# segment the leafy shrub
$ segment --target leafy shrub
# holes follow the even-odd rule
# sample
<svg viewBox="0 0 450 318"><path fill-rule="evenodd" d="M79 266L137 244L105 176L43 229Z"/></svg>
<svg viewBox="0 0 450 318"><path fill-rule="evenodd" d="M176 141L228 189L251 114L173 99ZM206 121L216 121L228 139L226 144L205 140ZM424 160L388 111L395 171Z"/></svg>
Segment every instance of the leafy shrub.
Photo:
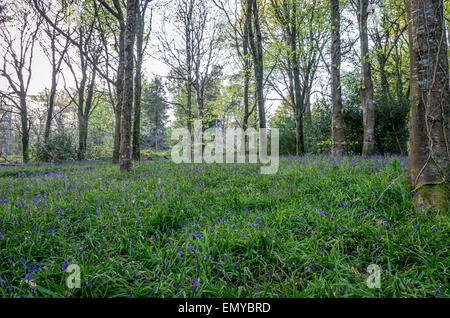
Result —
<svg viewBox="0 0 450 318"><path fill-rule="evenodd" d="M46 143L40 143L36 145L32 148L32 155L33 159L39 162L60 161L64 161L71 160L76 158L76 148L71 135L63 132L59 132L51 135Z"/></svg>

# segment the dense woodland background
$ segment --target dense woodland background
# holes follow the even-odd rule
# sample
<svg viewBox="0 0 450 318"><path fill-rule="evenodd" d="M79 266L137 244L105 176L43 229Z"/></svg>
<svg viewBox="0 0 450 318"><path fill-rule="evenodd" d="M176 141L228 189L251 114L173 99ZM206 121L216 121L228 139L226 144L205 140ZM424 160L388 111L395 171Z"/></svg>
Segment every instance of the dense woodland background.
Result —
<svg viewBox="0 0 450 318"><path fill-rule="evenodd" d="M294 155L299 152L316 153L331 151L332 85L330 74L332 70L331 9L329 0L254 1L254 8L244 1L232 0L201 1L197 0L155 1L138 1L134 59L136 67L132 137L134 158L139 158L139 149L165 150L171 145L168 137L171 127L186 126L195 119L202 119L207 126L257 127L260 121L267 121L267 126L280 128L280 153ZM28 1L1 1L2 77L0 95L0 150L3 160L45 161L111 158L114 151L117 160L119 127L113 128L119 117L116 97L121 89L117 83L117 70L123 61L119 58L121 30L126 19L125 3L118 1ZM366 15L368 51L364 59L368 64L373 89L374 119L374 152L407 154L409 99L409 53L405 5L403 0L375 0L368 3ZM361 33L359 27L358 1L340 1L340 19L342 122L343 151L362 153L364 137L361 74ZM142 70L143 60L156 59L167 65L167 77L154 77ZM35 59L37 49L44 52L52 69L51 78L43 78L32 67L41 61ZM42 81L46 83L44 91L30 93L28 89L29 81ZM268 109L257 106L259 86ZM445 21L448 31L449 5L446 1ZM296 119L303 127L296 135Z"/></svg>

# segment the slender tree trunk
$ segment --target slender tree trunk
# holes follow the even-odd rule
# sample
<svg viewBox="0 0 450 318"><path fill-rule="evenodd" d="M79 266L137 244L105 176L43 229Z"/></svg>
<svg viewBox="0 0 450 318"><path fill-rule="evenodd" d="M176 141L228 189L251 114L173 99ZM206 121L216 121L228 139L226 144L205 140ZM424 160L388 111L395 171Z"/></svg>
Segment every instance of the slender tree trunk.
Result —
<svg viewBox="0 0 450 318"><path fill-rule="evenodd" d="M190 1L187 11L186 19L185 30L184 29L186 39L185 43L186 47L185 46L187 75L185 86L186 86L186 107L187 123L187 127L188 131L192 133L192 124L193 120L192 115L192 88L193 84L192 71L193 56L192 55L192 31L193 33L192 26L193 5L193 1Z"/></svg>
<svg viewBox="0 0 450 318"><path fill-rule="evenodd" d="M86 82L86 72L84 69L83 73L78 90L78 113L77 111L78 119L78 129L79 135L78 144L77 159L81 161L85 159L86 144L84 138L85 121L84 114L84 108L85 98L84 98Z"/></svg>
<svg viewBox="0 0 450 318"><path fill-rule="evenodd" d="M86 117L85 114L79 114L78 119L78 125L79 139L78 156L78 160L82 161L83 160L85 159L86 150L87 146L87 122L88 122Z"/></svg>
<svg viewBox="0 0 450 318"><path fill-rule="evenodd" d="M45 126L44 135L44 145L47 145L50 134L51 128L51 123L53 115L55 101L56 91L56 73L54 69L52 72L52 76L51 87L49 97L49 102L47 112L46 122Z"/></svg>
<svg viewBox="0 0 450 318"><path fill-rule="evenodd" d="M117 102L114 111L115 118L114 135L114 144L112 162L116 164L119 163L120 152L121 132L121 122L123 99L123 91L124 69L124 52L125 30L125 26L123 21L120 22L119 41L119 53L118 51L119 59L116 83L116 96Z"/></svg>
<svg viewBox="0 0 450 318"><path fill-rule="evenodd" d="M409 180L416 202L420 209L425 209L432 207L443 212L449 211L450 201L450 188L449 183L450 169L449 135L450 109L449 74L446 35L443 18L443 0L406 0L409 27L410 67L411 76L410 89L411 112L410 121L410 149L408 166Z"/></svg>
<svg viewBox="0 0 450 318"><path fill-rule="evenodd" d="M140 132L141 110L142 79L142 74L141 74L143 58L143 45L144 37L143 39L144 25L144 18L142 15L141 10L137 7L136 36L137 45L136 50L137 54L136 63L135 76L134 83L135 87L134 92L134 114L133 135L132 152L132 156L133 160L140 161Z"/></svg>
<svg viewBox="0 0 450 318"><path fill-rule="evenodd" d="M133 97L134 50L134 46L136 31L136 15L137 5L136 0L127 0L127 10L126 27L124 52L125 52L124 84L123 91L123 99L121 123L121 135L120 158L119 162L121 171L131 171L132 167L131 154L131 123L132 119Z"/></svg>
<svg viewBox="0 0 450 318"><path fill-rule="evenodd" d="M364 135L363 140L363 154L372 154L375 149L375 137L374 132L375 120L375 116L373 96L374 92L371 74L371 66L369 53L367 24L368 16L368 8L369 0L357 0L358 7L358 11L357 15L358 17L360 37L361 53L361 65L362 71L361 92L361 96L363 112Z"/></svg>
<svg viewBox="0 0 450 318"><path fill-rule="evenodd" d="M265 108L264 101L263 83L264 83L263 57L262 42L262 36L260 27L259 18L258 5L256 0L249 0L249 3L251 3L250 10L252 10L253 18L253 25L249 27L249 36L252 49L255 70L256 90L258 106L259 124L259 128L266 128Z"/></svg>
<svg viewBox="0 0 450 318"><path fill-rule="evenodd" d="M28 163L29 159L29 135L28 114L26 102L26 98L25 93L21 93L20 96L20 114L21 118L22 140L22 155L23 161L24 163Z"/></svg>
<svg viewBox="0 0 450 318"><path fill-rule="evenodd" d="M96 75L96 69L92 67L92 76L89 84L87 90L87 95L86 100L84 103L84 110L82 103L79 119L79 151L78 160L85 160L86 158L87 143L88 131L88 126L90 114L91 111L94 92L95 83Z"/></svg>
<svg viewBox="0 0 450 318"><path fill-rule="evenodd" d="M296 133L296 151L297 157L305 152L304 142L303 131L303 116L302 112L297 109L296 109L295 113Z"/></svg>
<svg viewBox="0 0 450 318"><path fill-rule="evenodd" d="M249 112L249 96L250 74L251 70L250 70L249 45L249 24L251 20L251 10L248 10L249 2L252 0L247 0L245 9L244 7L245 17L243 37L243 43L242 41L243 46L244 64L244 78L243 95L244 111L243 118L243 122L242 126L244 131L248 128Z"/></svg>
<svg viewBox="0 0 450 318"><path fill-rule="evenodd" d="M304 153L303 120L303 115L305 111L304 107L305 105L303 101L302 90L300 79L300 69L298 60L297 49L297 38L296 15L296 6L294 2L292 9L292 12L288 36L291 56L290 63L292 67L292 77L289 81L294 83L294 103L296 126L296 155L299 156Z"/></svg>
<svg viewBox="0 0 450 318"><path fill-rule="evenodd" d="M331 0L331 46L332 44L331 53L331 84L332 106L332 153L335 155L341 155L343 152L343 133L342 110L341 80L340 78L341 56L340 24L340 15L339 0Z"/></svg>

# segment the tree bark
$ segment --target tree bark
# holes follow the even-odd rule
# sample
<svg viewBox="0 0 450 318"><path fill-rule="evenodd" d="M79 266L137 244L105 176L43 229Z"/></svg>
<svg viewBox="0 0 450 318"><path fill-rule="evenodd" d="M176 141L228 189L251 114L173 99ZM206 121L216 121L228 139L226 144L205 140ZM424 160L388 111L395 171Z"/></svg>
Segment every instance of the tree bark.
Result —
<svg viewBox="0 0 450 318"><path fill-rule="evenodd" d="M126 7L127 14L124 50L125 55L124 57L125 61L124 76L123 99L121 122L121 134L120 157L119 165L122 172L131 171L132 167L131 154L131 123L132 119L133 97L134 52L134 46L136 31L136 18L137 0L127 0Z"/></svg>
<svg viewBox="0 0 450 318"><path fill-rule="evenodd" d="M24 163L28 163L29 159L29 133L28 114L26 101L26 97L25 93L21 93L20 96L20 115L21 119L22 137L21 139L22 143L22 155L23 161Z"/></svg>
<svg viewBox="0 0 450 318"><path fill-rule="evenodd" d="M119 53L118 51L119 59L116 83L116 95L117 101L116 106L114 111L115 113L114 143L112 162L116 164L119 163L120 152L121 132L121 122L123 98L124 62L124 52L125 30L125 23L122 18L122 20L118 22L120 23L119 40Z"/></svg>
<svg viewBox="0 0 450 318"><path fill-rule="evenodd" d="M449 132L450 113L449 72L448 66L446 34L443 17L443 0L406 0L407 13L408 17L411 79L410 86L411 115L410 120L410 149L408 165L409 182L411 186L416 203L420 209L427 209L433 207L442 212L448 212L450 196L449 182L450 172Z"/></svg>
<svg viewBox="0 0 450 318"><path fill-rule="evenodd" d="M142 66L143 58L144 24L144 18L140 9L141 8L137 8L136 33L136 43L137 41L136 50L136 64L134 84L135 85L134 92L134 114L133 133L132 152L132 156L133 160L140 161L140 137L141 105L142 83Z"/></svg>
<svg viewBox="0 0 450 318"><path fill-rule="evenodd" d="M249 95L250 75L251 69L250 71L249 47L249 24L251 20L251 10L248 9L250 0L246 0L245 4L246 6L244 9L245 14L244 29L242 40L243 53L244 59L244 75L243 98L243 110L244 110L242 127L244 131L248 128L249 112Z"/></svg>
<svg viewBox="0 0 450 318"><path fill-rule="evenodd" d="M254 66L256 86L257 104L258 102L259 128L266 128L265 108L264 101L264 94L263 90L264 82L263 56L262 41L262 37L259 19L258 5L256 0L249 0L249 10L251 10L253 17L252 25L250 25L249 30L249 38L252 49L252 53L254 62Z"/></svg>
<svg viewBox="0 0 450 318"><path fill-rule="evenodd" d="M369 53L367 24L368 16L368 10L369 0L357 0L357 14L359 26L361 53L361 68L362 72L361 89L361 96L363 112L363 124L364 128L363 147L363 154L372 154L375 149L375 137L374 132L375 118L374 103L373 98L374 92L371 74L371 66Z"/></svg>
<svg viewBox="0 0 450 318"><path fill-rule="evenodd" d="M335 155L341 155L343 152L343 134L342 111L341 79L340 77L341 57L340 23L340 15L339 0L331 0L331 55L331 84L332 106L332 153Z"/></svg>

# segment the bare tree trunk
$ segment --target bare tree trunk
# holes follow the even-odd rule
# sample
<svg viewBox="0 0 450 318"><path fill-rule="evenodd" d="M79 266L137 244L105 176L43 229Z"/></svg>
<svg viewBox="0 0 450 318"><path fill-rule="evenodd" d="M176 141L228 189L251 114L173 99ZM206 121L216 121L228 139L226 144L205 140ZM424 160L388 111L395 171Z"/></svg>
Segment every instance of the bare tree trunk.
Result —
<svg viewBox="0 0 450 318"><path fill-rule="evenodd" d="M126 26L124 51L125 53L124 84L123 91L123 100L121 122L121 135L120 158L119 162L121 171L131 171L132 167L131 154L131 124L132 118L133 98L134 46L136 31L136 15L137 5L136 0L127 0L126 8L127 10Z"/></svg>
<svg viewBox="0 0 450 318"><path fill-rule="evenodd" d="M292 10L292 15L290 15L291 20L288 35L291 55L292 55L290 63L292 66L292 72L293 78L290 79L294 84L294 90L295 94L294 99L295 106L294 107L295 111L296 131L296 155L299 156L303 154L305 150L304 147L303 124L303 115L305 111L304 97L302 94L302 89L300 79L300 70L297 52L297 43L296 10L296 5L297 4L293 3Z"/></svg>
<svg viewBox="0 0 450 318"><path fill-rule="evenodd" d="M186 42L185 40L186 48L185 46L186 54L186 60L187 76L185 86L186 84L186 90L187 98L186 102L187 120L187 128L189 132L192 132L192 120L193 122L192 113L192 88L193 84L192 71L193 56L192 51L193 50L192 45L192 36L193 29L192 31L193 8L193 1L190 1L186 13L185 30Z"/></svg>
<svg viewBox="0 0 450 318"><path fill-rule="evenodd" d="M84 131L85 127L84 108L85 99L84 98L86 84L87 78L85 66L85 63L81 62L82 72L83 75L78 88L78 109L77 113L78 119L78 130L79 134L78 145L77 157L80 161L85 159L86 143L85 145L84 136L85 132ZM80 55L82 62L83 60L82 54Z"/></svg>
<svg viewBox="0 0 450 318"><path fill-rule="evenodd" d="M54 108L54 104L56 92L56 73L54 69L52 72L51 90L50 88L49 102L47 112L46 122L45 126L44 135L44 145L47 145L50 134L51 128L51 123L53 115Z"/></svg>
<svg viewBox="0 0 450 318"><path fill-rule="evenodd" d="M132 156L133 160L140 161L140 132L141 104L142 82L142 74L141 74L143 58L144 24L144 18L140 9L141 8L137 8L136 35L136 39L137 45L136 50L137 54L134 84L135 85L134 92L134 114L133 133L132 152Z"/></svg>
<svg viewBox="0 0 450 318"><path fill-rule="evenodd" d="M80 160L81 161L85 159L85 155L87 146L87 120L84 114L79 114L78 119L78 135L79 139L78 154L78 160Z"/></svg>
<svg viewBox="0 0 450 318"><path fill-rule="evenodd" d="M357 14L359 25L361 52L361 66L362 72L361 91L361 95L363 114L364 135L363 140L363 154L372 154L375 149L375 137L374 132L375 118L374 103L373 98L374 92L371 74L371 67L368 44L367 19L368 21L368 8L369 0L357 0Z"/></svg>
<svg viewBox="0 0 450 318"><path fill-rule="evenodd" d="M420 209L425 209L432 207L443 212L448 211L450 200L450 188L449 184L450 170L449 131L450 114L449 71L448 67L446 33L444 28L443 11L443 0L406 0L409 27L410 67L411 76L410 89L411 112L410 121L410 149L408 166L409 180L417 204Z"/></svg>
<svg viewBox="0 0 450 318"><path fill-rule="evenodd" d="M50 52L47 56L52 67L51 86L49 96L46 121L44 132L44 145L47 145L51 130L51 122L52 122L55 103L55 99L57 90L57 78L59 71L60 73L62 63L69 47L69 42L67 39L64 46L59 52L57 49L57 43L58 31L49 24L47 22L44 31L48 36L50 40ZM58 17L55 22L56 24L58 21ZM57 53L60 55L57 57ZM58 14L59 17L59 11Z"/></svg>
<svg viewBox="0 0 450 318"><path fill-rule="evenodd" d="M296 155L299 156L305 152L303 133L303 113L297 107L295 110L296 136Z"/></svg>
<svg viewBox="0 0 450 318"><path fill-rule="evenodd" d="M266 128L265 108L264 101L263 83L264 83L263 59L262 40L262 36L260 27L259 18L258 5L256 0L249 0L249 10L252 10L253 18L253 24L249 28L249 37L253 56L255 73L256 87L256 92L258 105L259 125L260 128Z"/></svg>
<svg viewBox="0 0 450 318"><path fill-rule="evenodd" d="M123 88L124 66L124 50L125 32L125 28L123 20L120 27L119 42L119 60L117 73L116 86L116 93L117 103L114 112L115 112L114 145L112 163L119 163L120 152L121 132L121 122L123 99Z"/></svg>
<svg viewBox="0 0 450 318"><path fill-rule="evenodd" d="M245 16L244 26L244 30L242 38L242 42L244 61L244 76L243 99L244 107L243 122L242 127L244 131L248 128L249 112L249 96L250 74L251 70L250 70L249 45L249 24L251 20L251 10L248 9L249 3L252 0L246 0L246 7L244 8Z"/></svg>
<svg viewBox="0 0 450 318"><path fill-rule="evenodd" d="M343 152L343 134L342 111L341 81L340 77L341 57L340 23L340 15L339 0L331 0L331 39L332 43L331 54L331 84L332 106L332 153L335 155L341 155Z"/></svg>
<svg viewBox="0 0 450 318"><path fill-rule="evenodd" d="M23 161L24 163L28 163L29 159L29 132L28 115L26 101L26 97L24 93L20 93L20 114L21 120L22 136L21 141L22 139L22 153Z"/></svg>

